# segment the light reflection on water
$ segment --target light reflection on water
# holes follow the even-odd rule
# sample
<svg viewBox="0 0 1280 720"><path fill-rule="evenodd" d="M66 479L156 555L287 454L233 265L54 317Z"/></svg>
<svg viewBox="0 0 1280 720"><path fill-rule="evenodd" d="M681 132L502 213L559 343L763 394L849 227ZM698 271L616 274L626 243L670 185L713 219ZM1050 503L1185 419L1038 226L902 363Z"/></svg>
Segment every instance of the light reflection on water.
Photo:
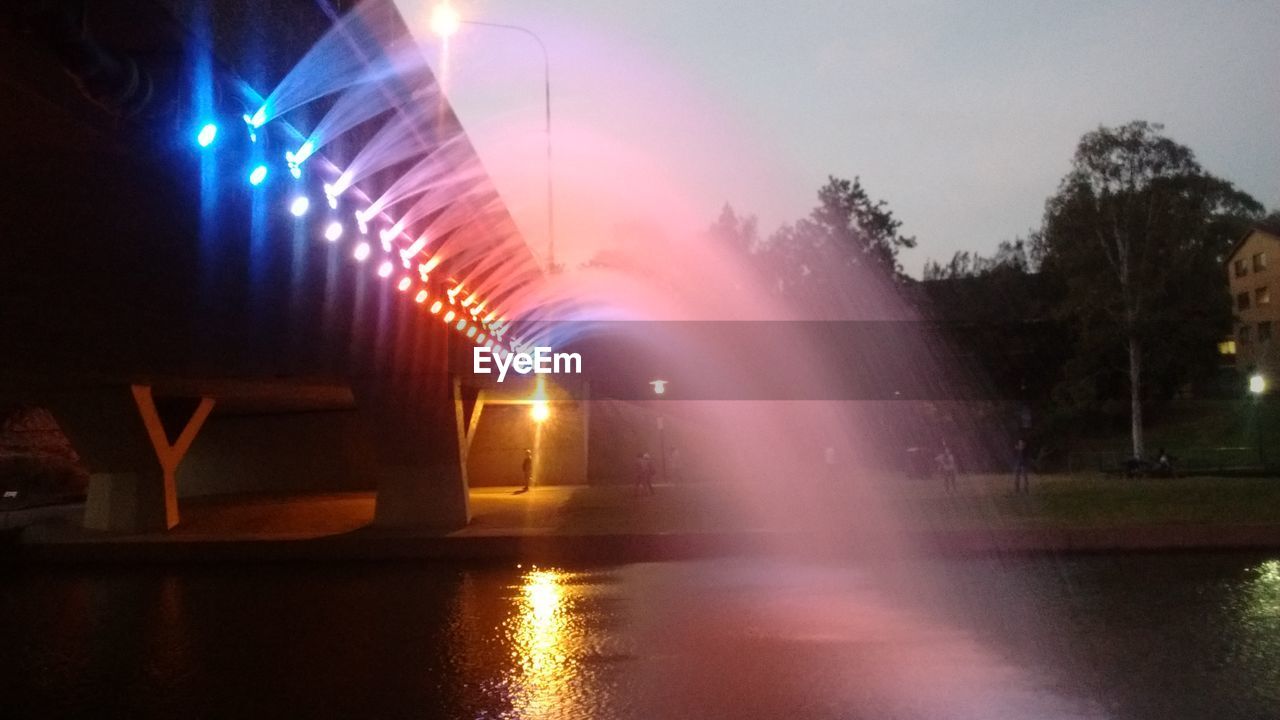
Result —
<svg viewBox="0 0 1280 720"><path fill-rule="evenodd" d="M422 565L268 566L211 569L21 572L0 576L0 675L6 685L3 717L391 717L503 719L604 718L918 718L922 720L1060 718L1174 719L1280 717L1280 557L1171 555L928 564L910 570L931 576L949 575L946 595L930 598L905 596L859 568L741 559L586 568L463 568Z"/></svg>
<svg viewBox="0 0 1280 720"><path fill-rule="evenodd" d="M1256 618L1280 619L1280 560L1271 559L1262 562L1248 572L1253 576L1246 586L1246 591L1249 613Z"/></svg>
<svg viewBox="0 0 1280 720"><path fill-rule="evenodd" d="M535 568L524 575L519 586L514 615L505 623L504 631L511 645L511 654L515 661L512 706L521 718L546 718L562 703L571 698L570 690L576 671L577 658L570 656L571 649L581 646L582 621L575 611L566 583L567 573L553 569L539 570Z"/></svg>

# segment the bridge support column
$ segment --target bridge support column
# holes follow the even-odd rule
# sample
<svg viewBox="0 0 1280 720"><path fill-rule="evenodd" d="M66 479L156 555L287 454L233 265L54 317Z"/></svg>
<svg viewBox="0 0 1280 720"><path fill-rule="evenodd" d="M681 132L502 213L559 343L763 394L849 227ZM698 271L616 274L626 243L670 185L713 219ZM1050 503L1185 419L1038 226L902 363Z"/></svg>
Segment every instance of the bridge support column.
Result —
<svg viewBox="0 0 1280 720"><path fill-rule="evenodd" d="M376 467L372 469L377 487L374 524L382 528L412 528L440 532L452 531L466 526L471 520L465 459L466 439L461 412L461 389L458 381L452 380L449 391L451 403L442 398L430 403L389 402L375 396L357 397L361 412L368 420L366 426L379 453Z"/></svg>
<svg viewBox="0 0 1280 720"><path fill-rule="evenodd" d="M52 403L54 414L91 471L84 518L84 526L93 529L133 533L164 531L175 526L179 519L176 480L176 470L214 406L212 398L200 398L176 439L171 443L154 400L151 387L146 385L118 385L63 394Z"/></svg>

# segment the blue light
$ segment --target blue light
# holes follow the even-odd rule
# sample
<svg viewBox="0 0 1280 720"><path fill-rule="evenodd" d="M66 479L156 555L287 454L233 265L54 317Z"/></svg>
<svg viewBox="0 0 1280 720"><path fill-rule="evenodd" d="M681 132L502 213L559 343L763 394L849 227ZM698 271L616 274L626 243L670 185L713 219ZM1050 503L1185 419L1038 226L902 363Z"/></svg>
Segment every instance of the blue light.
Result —
<svg viewBox="0 0 1280 720"><path fill-rule="evenodd" d="M298 196L290 203L290 211L293 216L300 217L306 214L309 208L309 199L305 196Z"/></svg>
<svg viewBox="0 0 1280 720"><path fill-rule="evenodd" d="M257 129L265 122L267 109L266 105L263 105L251 116L247 114L243 116L245 121L251 128Z"/></svg>
<svg viewBox="0 0 1280 720"><path fill-rule="evenodd" d="M251 185L258 186L264 181L268 173L268 168L264 165L257 165L251 172L248 179Z"/></svg>
<svg viewBox="0 0 1280 720"><path fill-rule="evenodd" d="M213 123L207 123L200 128L197 135L197 142L200 147L207 147L214 142L218 131L218 126Z"/></svg>

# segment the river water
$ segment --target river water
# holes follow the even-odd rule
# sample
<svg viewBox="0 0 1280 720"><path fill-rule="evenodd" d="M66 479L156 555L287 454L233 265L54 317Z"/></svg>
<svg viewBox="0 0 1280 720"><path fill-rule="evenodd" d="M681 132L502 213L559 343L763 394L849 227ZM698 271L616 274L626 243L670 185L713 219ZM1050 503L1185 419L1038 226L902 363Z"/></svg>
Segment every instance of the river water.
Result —
<svg viewBox="0 0 1280 720"><path fill-rule="evenodd" d="M215 566L174 569L12 569L0 571L0 716L14 718L92 717L165 718L964 718L1280 718L1280 556L1182 554L917 563L886 573L849 563L743 559L585 567L492 566L477 568L420 564ZM928 577L928 584L885 580L886 575Z"/></svg>

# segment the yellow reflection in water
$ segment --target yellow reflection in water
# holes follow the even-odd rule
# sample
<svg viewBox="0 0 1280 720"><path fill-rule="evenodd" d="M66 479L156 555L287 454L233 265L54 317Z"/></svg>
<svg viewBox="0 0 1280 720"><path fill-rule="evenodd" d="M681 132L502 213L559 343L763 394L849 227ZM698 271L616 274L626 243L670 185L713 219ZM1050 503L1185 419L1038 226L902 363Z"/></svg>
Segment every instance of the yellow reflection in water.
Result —
<svg viewBox="0 0 1280 720"><path fill-rule="evenodd" d="M1270 617L1280 616L1280 560L1267 560L1254 568L1255 578L1247 587L1250 613L1255 616Z"/></svg>
<svg viewBox="0 0 1280 720"><path fill-rule="evenodd" d="M509 622L513 658L516 663L512 697L513 707L521 718L540 718L558 716L570 704L573 679L576 673L576 662L572 656L572 649L580 643L581 630L575 620L567 586L568 574L555 570L534 568L523 577L517 600L517 612Z"/></svg>

